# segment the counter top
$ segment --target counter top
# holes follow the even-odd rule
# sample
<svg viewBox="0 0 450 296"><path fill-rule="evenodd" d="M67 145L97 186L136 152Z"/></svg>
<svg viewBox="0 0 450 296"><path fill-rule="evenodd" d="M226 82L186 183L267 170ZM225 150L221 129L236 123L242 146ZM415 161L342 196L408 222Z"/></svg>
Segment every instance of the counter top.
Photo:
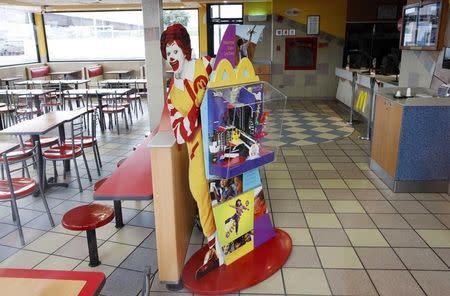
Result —
<svg viewBox="0 0 450 296"><path fill-rule="evenodd" d="M365 77L370 78L371 76L369 70L370 69L351 69L339 68L337 67L335 72L338 77L345 79L351 80L352 78L352 74L355 73L360 77ZM398 83L396 75L387 75L375 74L375 79L379 82L386 84L390 84L394 86L398 85Z"/></svg>
<svg viewBox="0 0 450 296"><path fill-rule="evenodd" d="M411 92L414 97L406 99L398 99L394 98L395 94L399 89L404 96L407 88L403 87L396 88L382 88L378 90L377 94L381 95L391 101L404 106L419 106L430 107L445 106L450 107L450 98L446 98L438 97L436 91L431 89L423 88L411 88Z"/></svg>

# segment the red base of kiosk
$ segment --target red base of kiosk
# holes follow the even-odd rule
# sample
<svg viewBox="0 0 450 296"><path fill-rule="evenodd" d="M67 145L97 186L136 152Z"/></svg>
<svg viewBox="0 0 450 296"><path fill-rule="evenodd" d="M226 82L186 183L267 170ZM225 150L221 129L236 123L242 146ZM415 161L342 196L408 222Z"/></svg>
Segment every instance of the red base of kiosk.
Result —
<svg viewBox="0 0 450 296"><path fill-rule="evenodd" d="M291 239L287 233L275 228L276 236L251 252L228 266L223 265L209 273L200 279L195 279L196 270L202 265L204 257L207 251L207 244L193 255L186 264L183 270L182 278L184 286L193 293L208 295L215 295L233 293L252 286L268 278L283 266L291 253L292 245Z"/></svg>

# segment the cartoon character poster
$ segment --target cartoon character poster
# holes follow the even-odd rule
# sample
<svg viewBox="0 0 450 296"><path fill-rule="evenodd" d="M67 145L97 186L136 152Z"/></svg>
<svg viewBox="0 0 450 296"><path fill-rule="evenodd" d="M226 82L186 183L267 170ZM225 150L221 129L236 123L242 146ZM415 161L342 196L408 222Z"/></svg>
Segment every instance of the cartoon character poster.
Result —
<svg viewBox="0 0 450 296"><path fill-rule="evenodd" d="M214 216L216 221L217 235L222 251L225 256L225 263L229 264L254 249L253 248L253 233L252 233L254 225L254 190L249 191L244 193L215 206L213 209Z"/></svg>

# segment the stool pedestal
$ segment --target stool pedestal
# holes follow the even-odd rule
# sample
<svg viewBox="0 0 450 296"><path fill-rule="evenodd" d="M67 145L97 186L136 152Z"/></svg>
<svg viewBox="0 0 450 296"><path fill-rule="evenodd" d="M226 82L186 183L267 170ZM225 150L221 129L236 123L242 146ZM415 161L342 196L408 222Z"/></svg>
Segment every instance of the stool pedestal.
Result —
<svg viewBox="0 0 450 296"><path fill-rule="evenodd" d="M86 230L89 255L89 266L91 267L95 267L101 264L99 260L98 253L97 241L96 237L96 233L95 229L91 229L93 230Z"/></svg>

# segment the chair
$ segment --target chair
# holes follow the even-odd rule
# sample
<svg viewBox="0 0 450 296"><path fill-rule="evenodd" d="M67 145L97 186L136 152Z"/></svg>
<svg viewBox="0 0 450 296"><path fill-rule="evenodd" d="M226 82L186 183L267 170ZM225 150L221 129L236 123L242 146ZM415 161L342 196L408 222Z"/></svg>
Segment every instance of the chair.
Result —
<svg viewBox="0 0 450 296"><path fill-rule="evenodd" d="M125 102L124 101L122 97L120 95L114 94L115 95L103 96L107 103L107 106L102 108L103 113L108 115L109 119L109 128L112 129L113 127L113 118L114 116L114 121L117 127L118 134L120 134L120 131L118 118L118 114L121 113L125 121L126 129L129 129L126 112L127 105L127 103L129 108L129 103Z"/></svg>
<svg viewBox="0 0 450 296"><path fill-rule="evenodd" d="M78 164L76 159L81 156L83 157L84 163L88 174L88 178L91 183L92 179L89 169L86 157L84 151L84 145L83 141L79 141L78 145L75 144L77 138L82 140L83 136L83 122L80 116L71 121L71 144L67 146L65 142L51 147L47 150L43 152L44 166L44 177L46 178L45 174L46 172L46 162L49 161L55 162L58 161L68 161L73 160L75 167L76 174L80 192L84 191L83 190L79 173ZM55 173L55 181L57 177ZM65 178L65 171L64 176Z"/></svg>
<svg viewBox="0 0 450 296"><path fill-rule="evenodd" d="M8 93L8 90L6 93L6 102L1 104L0 107L0 119L2 122L2 126L5 128L14 124L15 124L15 118L14 120L16 108L15 107L12 103L12 95Z"/></svg>
<svg viewBox="0 0 450 296"><path fill-rule="evenodd" d="M87 115L91 114L91 131L90 135L74 138L76 139L66 139L65 144L68 147L72 147L72 143L77 146L81 146L81 145L85 148L92 147L94 153L94 157L98 174L99 176L101 175L100 168L102 165L96 134L97 126L96 128L97 116L97 109L92 111L88 111Z"/></svg>
<svg viewBox="0 0 450 296"><path fill-rule="evenodd" d="M13 172L23 169L21 167L14 169L9 168L15 163L21 163L21 160L17 160L13 157L8 156L8 154L3 154L2 158L6 173L6 180L0 180L0 202L10 201L11 203L13 220L15 220L18 228L21 244L25 245L24 237L17 204L17 200L32 194L38 190L42 198L51 226L54 227L55 225L44 193L43 182L37 182L33 179L29 177L26 178L12 177ZM34 146L27 155L28 158L37 160L37 146ZM34 161L27 166L35 165L40 171L39 163L38 161Z"/></svg>

